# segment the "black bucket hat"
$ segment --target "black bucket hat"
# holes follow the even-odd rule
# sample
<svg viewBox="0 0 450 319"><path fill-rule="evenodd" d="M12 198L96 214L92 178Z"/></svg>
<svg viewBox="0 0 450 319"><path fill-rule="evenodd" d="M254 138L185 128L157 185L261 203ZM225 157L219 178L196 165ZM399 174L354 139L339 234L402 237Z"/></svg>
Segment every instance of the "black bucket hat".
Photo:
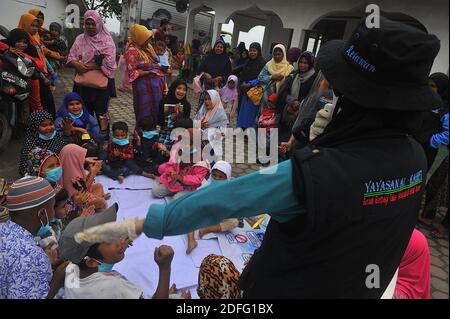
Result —
<svg viewBox="0 0 450 319"><path fill-rule="evenodd" d="M427 84L428 77L434 60L440 49L440 42L438 38L414 27L385 18L380 16L380 28L367 28L364 17L349 40L333 40L326 43L321 47L317 57L317 65L332 86L349 99L362 107L374 109L388 109L404 111L422 111L431 110L432 106L436 105L435 97Z"/></svg>

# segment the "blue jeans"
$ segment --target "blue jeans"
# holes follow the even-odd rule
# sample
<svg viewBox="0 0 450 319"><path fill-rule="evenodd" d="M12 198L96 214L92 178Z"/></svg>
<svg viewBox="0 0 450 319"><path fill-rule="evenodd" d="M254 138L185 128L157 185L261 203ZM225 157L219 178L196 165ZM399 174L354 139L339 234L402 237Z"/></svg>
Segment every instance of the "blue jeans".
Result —
<svg viewBox="0 0 450 319"><path fill-rule="evenodd" d="M127 176L131 174L142 175L142 168L139 167L133 159L122 162L108 162L104 161L102 165L102 170L105 175L114 180L117 180L119 176Z"/></svg>

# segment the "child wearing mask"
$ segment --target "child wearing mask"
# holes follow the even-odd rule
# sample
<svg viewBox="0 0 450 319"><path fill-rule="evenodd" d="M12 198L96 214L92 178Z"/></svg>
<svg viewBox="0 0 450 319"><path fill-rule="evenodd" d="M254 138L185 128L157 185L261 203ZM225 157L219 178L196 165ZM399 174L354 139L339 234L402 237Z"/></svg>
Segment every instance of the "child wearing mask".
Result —
<svg viewBox="0 0 450 319"><path fill-rule="evenodd" d="M117 271L101 271L102 268L109 268L123 259L125 250L129 247L137 236L132 234L126 238L109 243L92 241L87 238L80 238L77 234L93 227L116 221L117 214L117 203L103 212L89 217L79 217L75 219L64 229L59 243L61 256L71 262L67 268L72 271L71 276L66 276L65 287L65 299L139 299L144 297L142 289L130 282ZM159 267L159 281L157 289L153 296L154 299L168 299L169 291L171 264L174 253L170 246L163 245L155 249L154 258ZM78 285L72 284L74 279ZM109 267L101 267L105 264Z"/></svg>
<svg viewBox="0 0 450 319"><path fill-rule="evenodd" d="M78 145L82 145L86 143L94 143L99 144L103 141L100 135L100 130L99 125L95 117L90 114L82 98L76 92L71 92L66 94L62 103L56 115L55 125L58 131L62 131L63 122L67 120L70 131L70 137L67 138L70 142Z"/></svg>
<svg viewBox="0 0 450 319"><path fill-rule="evenodd" d="M124 122L119 121L112 124L112 130L113 136L107 145L107 157L102 166L102 170L104 174L114 180L116 180L120 183L123 183L125 177L131 174L140 175L152 178L153 175L144 171L134 160L135 155L140 151L137 149L141 147L141 139L137 132L134 132L134 141L130 142L128 136L128 125Z"/></svg>
<svg viewBox="0 0 450 319"><path fill-rule="evenodd" d="M168 160L170 153L165 146L161 143L159 143L159 133L155 130L155 126L152 117L145 117L140 121L139 126L141 130L141 134L139 136L141 140L141 144L139 152L136 156L135 160L139 167L146 173L155 174L159 165L164 162Z"/></svg>

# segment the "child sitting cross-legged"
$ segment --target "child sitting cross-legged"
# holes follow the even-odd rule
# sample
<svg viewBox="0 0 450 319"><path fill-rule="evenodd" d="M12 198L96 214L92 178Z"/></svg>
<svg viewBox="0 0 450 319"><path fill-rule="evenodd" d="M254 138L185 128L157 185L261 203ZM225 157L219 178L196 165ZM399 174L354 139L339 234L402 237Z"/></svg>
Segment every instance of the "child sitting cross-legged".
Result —
<svg viewBox="0 0 450 319"><path fill-rule="evenodd" d="M160 175L155 184L152 190L153 197L162 198L166 196L174 196L175 199L189 192L194 191L201 186L202 182L209 171L209 165L206 161L201 161L201 155L194 147L194 131L192 119L183 119L177 122L175 128L183 128L187 130L184 134L185 138L189 138L189 147L185 151L182 142L182 136L179 136L178 140L172 147L169 161L159 166L158 171ZM182 154L188 150L190 154Z"/></svg>
<svg viewBox="0 0 450 319"><path fill-rule="evenodd" d="M63 231L59 244L61 256L71 262L66 269L65 285L65 299L138 299L144 297L142 289L130 282L117 271L101 271L104 265L110 265L121 261L124 257L125 250L132 244L131 240L137 237L135 231L130 227L127 238L108 242L100 241L95 234L80 236L81 232L85 233L97 226L115 223L117 211L117 203L105 211L89 217L79 217L71 221ZM154 258L159 267L159 281L158 286L153 296L154 299L167 299L169 295L171 264L174 253L172 247L163 245L155 249Z"/></svg>
<svg viewBox="0 0 450 319"><path fill-rule="evenodd" d="M141 141L140 152L136 155L135 160L138 165L144 172L148 173L153 174L157 173L157 169L159 165L165 162L169 159L170 153L164 144L158 142L160 137L158 131L155 130L155 125L151 117L144 117L139 123L139 125L141 132L139 135Z"/></svg>
<svg viewBox="0 0 450 319"><path fill-rule="evenodd" d="M124 182L125 177L131 174L141 175L152 178L154 174L147 173L140 167L137 164L134 160L135 155L140 151L138 149L141 145L141 140L139 136L136 132L134 134L135 140L131 142L128 137L128 125L124 122L118 122L113 123L112 128L113 138L108 142L106 159L103 163L102 170L104 174L114 180L118 180L120 184Z"/></svg>

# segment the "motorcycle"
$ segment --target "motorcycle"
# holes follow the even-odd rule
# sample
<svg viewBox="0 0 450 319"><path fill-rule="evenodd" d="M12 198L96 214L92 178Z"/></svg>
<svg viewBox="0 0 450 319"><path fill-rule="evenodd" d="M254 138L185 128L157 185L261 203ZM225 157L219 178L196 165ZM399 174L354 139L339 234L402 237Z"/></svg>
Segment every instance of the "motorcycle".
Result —
<svg viewBox="0 0 450 319"><path fill-rule="evenodd" d="M35 75L36 68L34 62L30 59L24 56L6 50L0 54L0 59L2 66L0 73L0 153L4 150L10 141L13 131L18 131L20 123L20 117L27 103L28 97L31 91L31 80ZM7 39L8 33L5 27L0 26L0 34Z"/></svg>

